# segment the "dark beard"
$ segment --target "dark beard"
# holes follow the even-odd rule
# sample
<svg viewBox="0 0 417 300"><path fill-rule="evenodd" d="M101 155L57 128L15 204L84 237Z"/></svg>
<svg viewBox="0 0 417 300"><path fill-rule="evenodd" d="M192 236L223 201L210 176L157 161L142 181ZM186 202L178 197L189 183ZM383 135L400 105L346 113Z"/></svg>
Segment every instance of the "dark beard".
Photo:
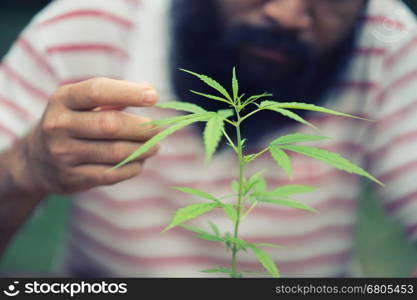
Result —
<svg viewBox="0 0 417 300"><path fill-rule="evenodd" d="M237 67L240 90L247 95L260 94L264 92L268 92L274 95L271 100L286 102L296 101L320 105L332 88L342 76L350 60L355 41L357 25L351 32L345 40L327 54L325 58L319 57L311 47L299 41L294 33L283 30L274 25L260 28L241 26L226 31L219 12L213 0L198 1L194 0L173 0L172 12L171 73L172 83L174 91L180 100L195 103L210 111L227 108L224 103L210 100L190 94L189 90L194 90L206 93L214 92L197 79L178 70L182 68L210 76L230 90L232 68ZM247 145L252 148L257 148L261 138L275 130L295 124L292 120L281 116L275 112L263 111L245 121L242 127L243 136L248 139ZM248 57L242 50L247 45L270 49L277 49L291 59L292 65L289 71L278 70L275 64L252 56ZM296 112L305 117L308 112L302 111ZM226 128L234 137L232 128ZM204 127L199 126L199 131ZM250 112L250 108L244 113Z"/></svg>

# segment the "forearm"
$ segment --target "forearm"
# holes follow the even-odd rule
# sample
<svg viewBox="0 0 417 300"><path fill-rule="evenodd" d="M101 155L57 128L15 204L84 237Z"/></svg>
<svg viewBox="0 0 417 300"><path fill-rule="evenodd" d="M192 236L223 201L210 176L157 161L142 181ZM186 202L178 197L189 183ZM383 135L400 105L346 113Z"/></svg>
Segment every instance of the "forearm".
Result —
<svg viewBox="0 0 417 300"><path fill-rule="evenodd" d="M46 193L38 189L31 187L30 182L30 171L29 166L25 165L22 153L25 150L21 148L22 142L18 141L11 148L4 152L0 153L0 255L3 254L14 234L30 215L39 202L46 196Z"/></svg>

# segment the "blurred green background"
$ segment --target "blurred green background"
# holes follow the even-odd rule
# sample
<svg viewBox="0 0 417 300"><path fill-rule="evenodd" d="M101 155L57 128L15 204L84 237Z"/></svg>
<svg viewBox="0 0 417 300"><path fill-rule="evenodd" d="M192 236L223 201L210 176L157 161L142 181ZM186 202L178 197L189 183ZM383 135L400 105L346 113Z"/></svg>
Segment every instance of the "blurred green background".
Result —
<svg viewBox="0 0 417 300"><path fill-rule="evenodd" d="M355 253L365 276L388 277L401 277L409 275L412 268L417 265L417 249L413 248L405 239L403 233L397 225L384 214L375 196L370 192L368 187L364 185L360 208L359 220L356 232L356 242ZM6 253L0 260L0 272L10 274L44 275L54 272L54 258L59 252L66 220L68 219L69 201L68 197L50 196L21 230ZM34 14L49 2L48 0L1 0L0 5L0 58L5 54L21 30L29 21ZM417 11L417 0L404 1Z"/></svg>

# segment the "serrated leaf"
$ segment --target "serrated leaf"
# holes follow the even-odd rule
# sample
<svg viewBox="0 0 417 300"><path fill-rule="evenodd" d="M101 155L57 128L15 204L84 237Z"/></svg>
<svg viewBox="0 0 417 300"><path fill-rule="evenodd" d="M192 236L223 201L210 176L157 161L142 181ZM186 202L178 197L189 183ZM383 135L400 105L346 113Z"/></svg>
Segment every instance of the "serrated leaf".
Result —
<svg viewBox="0 0 417 300"><path fill-rule="evenodd" d="M315 191L317 188L313 186L303 185L285 185L276 188L270 191L264 192L263 195L267 196L271 196L284 197L292 195L299 194L309 193Z"/></svg>
<svg viewBox="0 0 417 300"><path fill-rule="evenodd" d="M284 151L277 147L270 147L269 151L272 157L276 162L278 166L282 168L290 179L291 180L293 179L293 175L292 164L290 159L288 155Z"/></svg>
<svg viewBox="0 0 417 300"><path fill-rule="evenodd" d="M239 96L238 97L236 102L238 103L241 103L241 99L245 96L245 93L243 93Z"/></svg>
<svg viewBox="0 0 417 300"><path fill-rule="evenodd" d="M260 193L265 191L267 187L267 184L264 178L262 177L260 177L252 186L252 190L256 193Z"/></svg>
<svg viewBox="0 0 417 300"><path fill-rule="evenodd" d="M224 119L228 118L232 116L234 116L235 112L233 109L221 109L223 110L219 110L218 109L217 114Z"/></svg>
<svg viewBox="0 0 417 300"><path fill-rule="evenodd" d="M187 225L183 224L182 224L178 226L188 231L193 232L199 234L201 234L208 233L202 229L201 229L197 227Z"/></svg>
<svg viewBox="0 0 417 300"><path fill-rule="evenodd" d="M281 108L295 109L313 111L339 116L347 117L352 118L366 120L368 119L366 119L349 114L343 113L333 110L329 109L319 106L311 104L294 102L278 102L266 100L261 103L260 106L264 108L268 107Z"/></svg>
<svg viewBox="0 0 417 300"><path fill-rule="evenodd" d="M190 90L190 92L203 97L213 100L219 101L229 104L231 103L226 99L213 95L205 93L198 92L193 90Z"/></svg>
<svg viewBox="0 0 417 300"><path fill-rule="evenodd" d="M166 232L168 230L185 222L200 216L211 211L212 210L216 207L218 207L218 203L201 203L197 204L194 204L181 208L176 211L174 216L171 222L162 232Z"/></svg>
<svg viewBox="0 0 417 300"><path fill-rule="evenodd" d="M206 163L210 161L218 146L220 141L223 134L224 126L224 122L222 117L217 115L209 119L205 127L203 135L204 142L205 148L205 154Z"/></svg>
<svg viewBox="0 0 417 300"><path fill-rule="evenodd" d="M232 222L233 224L236 223L237 218L237 214L235 208L230 204L226 204L222 206L222 207L226 214Z"/></svg>
<svg viewBox="0 0 417 300"><path fill-rule="evenodd" d="M221 237L213 235L207 232L202 229L195 227L182 224L178 226L180 227L191 232L197 233L197 236L195 237L211 241L218 242L224 242L224 241Z"/></svg>
<svg viewBox="0 0 417 300"><path fill-rule="evenodd" d="M217 226L217 225L210 221L209 220L209 224L214 234L218 237L220 236L220 232Z"/></svg>
<svg viewBox="0 0 417 300"><path fill-rule="evenodd" d="M233 102L231 97L225 88L219 83L215 80L211 78L206 75L196 73L189 70L183 69L179 69L194 76L195 76L201 80L206 84L211 87L217 91L222 95L228 100L231 102Z"/></svg>
<svg viewBox="0 0 417 300"><path fill-rule="evenodd" d="M193 195L206 199L213 201L219 204L221 204L221 202L219 199L212 195L198 189L195 189L187 187L171 187L174 189L188 194Z"/></svg>
<svg viewBox="0 0 417 300"><path fill-rule="evenodd" d="M262 179L262 175L266 172L266 170L262 170L260 171L259 171L254 174L249 178L248 183L249 184L250 184L260 179L261 177Z"/></svg>
<svg viewBox="0 0 417 300"><path fill-rule="evenodd" d="M347 172L352 173L366 177L375 182L383 186L384 184L367 172L361 168L340 155L336 153L330 152L326 150L314 147L307 146L291 145L283 145L285 146L280 146L280 148L302 154L307 156L321 161L327 164L336 168Z"/></svg>
<svg viewBox="0 0 417 300"><path fill-rule="evenodd" d="M270 93L266 93L266 92L264 93L250 96L249 98L245 100L244 104L245 106L250 104L251 103L252 103L262 98L268 97L272 97L274 95Z"/></svg>
<svg viewBox="0 0 417 300"><path fill-rule="evenodd" d="M115 166L110 169L111 170L118 168L122 166L139 157L145 153L153 147L159 142L163 139L177 131L183 128L196 122L203 121L207 119L208 115L203 114L193 118L184 120L162 131L154 136L135 151ZM206 113L209 114L211 113Z"/></svg>
<svg viewBox="0 0 417 300"><path fill-rule="evenodd" d="M269 110L274 111L283 115L284 116L294 120L298 122L308 126L314 129L314 130L318 130L318 128L303 118L297 114L289 110L281 108L276 108L272 107L270 108L266 107L265 109Z"/></svg>
<svg viewBox="0 0 417 300"><path fill-rule="evenodd" d="M250 270L243 270L239 272L243 273L252 274L264 275L268 275L270 274L266 272L262 272Z"/></svg>
<svg viewBox="0 0 417 300"><path fill-rule="evenodd" d="M275 244L267 243L252 243L249 245L252 245L256 247L266 247L279 248L283 248L283 246Z"/></svg>
<svg viewBox="0 0 417 300"><path fill-rule="evenodd" d="M239 86L236 74L236 69L234 66L233 71L232 77L232 81L233 99L235 103L238 99Z"/></svg>
<svg viewBox="0 0 417 300"><path fill-rule="evenodd" d="M275 145L290 144L304 142L308 142L319 141L327 139L331 139L329 137L306 134L296 133L295 134L291 134L279 137L271 142L271 146Z"/></svg>
<svg viewBox="0 0 417 300"><path fill-rule="evenodd" d="M215 268L203 270L200 272L209 273L225 273L230 275L234 272L231 271L231 269L224 267L217 267L219 268Z"/></svg>
<svg viewBox="0 0 417 300"><path fill-rule="evenodd" d="M257 195L256 199L260 202L268 203L276 205L281 206L298 209L317 213L318 211L313 208L309 207L309 206L297 201L292 200L280 199L269 198L268 196L258 195Z"/></svg>
<svg viewBox="0 0 417 300"><path fill-rule="evenodd" d="M187 114L189 115L185 115L170 117L165 119L157 120L152 121L139 124L139 126L143 126L154 125L158 126L158 127L171 125L177 123L181 121L186 120L200 116L200 114Z"/></svg>
<svg viewBox="0 0 417 300"><path fill-rule="evenodd" d="M222 238L208 233L201 233L203 234L199 234L195 237L202 239L214 242L222 242L223 244L224 240Z"/></svg>
<svg viewBox="0 0 417 300"><path fill-rule="evenodd" d="M247 182L245 191L248 192L258 183L260 183L261 180L263 180L262 176L265 171L266 170L262 170L255 173L255 174L251 176ZM264 187L265 188L266 186L266 182Z"/></svg>
<svg viewBox="0 0 417 300"><path fill-rule="evenodd" d="M231 248L231 244L229 240L231 236L230 232L226 232L224 236L226 248L227 250Z"/></svg>
<svg viewBox="0 0 417 300"><path fill-rule="evenodd" d="M195 104L191 103L184 102L178 101L166 101L168 102L163 102L155 104L156 107L167 109L171 109L188 112L193 113L206 113L207 111L201 107Z"/></svg>
<svg viewBox="0 0 417 300"><path fill-rule="evenodd" d="M253 182L247 191L248 192L252 191L249 195L248 197L249 203L253 204L251 205L256 205L256 195L262 193L266 191L267 186L266 182L264 178L260 177L254 182Z"/></svg>
<svg viewBox="0 0 417 300"><path fill-rule="evenodd" d="M279 278L280 274L276 265L273 261L267 254L267 253L260 249L254 246L251 247L251 248L255 255L258 260L273 278Z"/></svg>
<svg viewBox="0 0 417 300"><path fill-rule="evenodd" d="M236 192L237 194L239 191L239 185L238 181L234 180L231 182L231 187L232 191Z"/></svg>

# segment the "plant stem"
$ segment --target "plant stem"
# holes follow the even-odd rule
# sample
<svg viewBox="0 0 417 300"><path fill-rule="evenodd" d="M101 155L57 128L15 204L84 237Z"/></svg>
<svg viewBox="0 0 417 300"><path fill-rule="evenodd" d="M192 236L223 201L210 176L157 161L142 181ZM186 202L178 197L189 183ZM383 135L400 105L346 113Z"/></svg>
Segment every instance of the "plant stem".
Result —
<svg viewBox="0 0 417 300"><path fill-rule="evenodd" d="M239 185L238 198L236 207L236 211L237 215L235 224L233 237L236 239L238 238L241 211L243 199L244 185L245 178L244 175L245 164L243 152L243 144L241 135L240 126L242 120L240 116L238 109L236 112L237 114L236 130L237 138L237 153L239 165ZM236 243L234 243L232 249L232 276L237 277L238 275L236 265L236 261L238 249Z"/></svg>
<svg viewBox="0 0 417 300"><path fill-rule="evenodd" d="M259 108L246 115L239 121L242 122L251 116L257 113L262 110L264 109L261 108Z"/></svg>
<svg viewBox="0 0 417 300"><path fill-rule="evenodd" d="M261 151L257 153L253 156L252 157L250 160L252 161L254 160L271 149L270 148L269 146L267 147Z"/></svg>
<svg viewBox="0 0 417 300"><path fill-rule="evenodd" d="M233 148L236 153L238 153L237 147L235 145L227 133L226 130L223 129L223 135L225 136L229 143L232 148Z"/></svg>
<svg viewBox="0 0 417 300"><path fill-rule="evenodd" d="M243 215L241 219L243 221L256 206L258 202L256 201L253 202L253 203Z"/></svg>
<svg viewBox="0 0 417 300"><path fill-rule="evenodd" d="M235 122L232 121L226 118L225 120L224 118L224 121L232 125L232 126L236 126Z"/></svg>

